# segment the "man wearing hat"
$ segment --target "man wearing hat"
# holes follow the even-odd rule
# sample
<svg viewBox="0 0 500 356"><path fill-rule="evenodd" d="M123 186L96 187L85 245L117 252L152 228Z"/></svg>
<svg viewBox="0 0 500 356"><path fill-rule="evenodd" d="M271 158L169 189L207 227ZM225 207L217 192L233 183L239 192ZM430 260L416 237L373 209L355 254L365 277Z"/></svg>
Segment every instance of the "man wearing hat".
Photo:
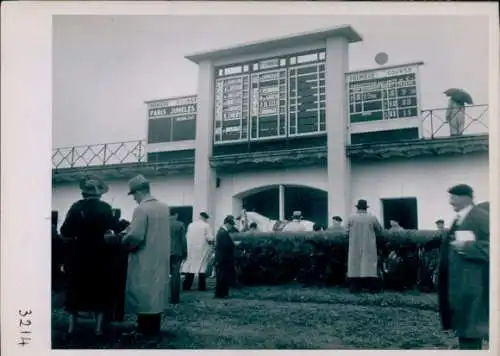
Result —
<svg viewBox="0 0 500 356"><path fill-rule="evenodd" d="M443 219L439 219L435 221L436 227L439 231L444 231L445 229L445 223Z"/></svg>
<svg viewBox="0 0 500 356"><path fill-rule="evenodd" d="M332 219L332 225L326 230L333 232L345 233L345 229L342 225L342 218L339 216L333 216Z"/></svg>
<svg viewBox="0 0 500 356"><path fill-rule="evenodd" d="M126 312L137 314L137 330L131 334L138 336L158 336L161 328L161 317L168 305L169 276L171 241L169 206L150 195L150 183L143 175L138 175L129 181L129 193L138 204L133 214L132 220L122 240L122 244L130 251L127 275L126 300Z"/></svg>
<svg viewBox="0 0 500 356"><path fill-rule="evenodd" d="M188 225L186 235L188 250L188 255L182 266L181 271L186 275L183 284L183 290L191 290L195 275L198 275L198 288L201 292L206 290L206 272L213 253L213 248L214 240L211 228L208 222L210 216L205 212L201 212L199 216L199 220L195 221Z"/></svg>
<svg viewBox="0 0 500 356"><path fill-rule="evenodd" d="M301 221L302 219L302 215L301 211L294 211L292 217L292 221L287 224L283 229L283 231L294 232L299 232L306 231L306 227L304 225Z"/></svg>
<svg viewBox="0 0 500 356"><path fill-rule="evenodd" d="M376 239L377 235L381 233L383 229L376 217L367 212L368 205L366 200L361 199L356 203L357 212L349 218L347 227L349 240L348 251L348 267L347 274L350 284L350 292L356 293L366 288L371 292L379 292L378 267L378 259Z"/></svg>
<svg viewBox="0 0 500 356"><path fill-rule="evenodd" d="M473 189L469 186L461 183L449 189L450 199L450 205L457 214L448 232L442 241L434 241L434 245L440 246L440 257L438 287L439 305L442 325L444 330L454 330L459 339L460 349L482 349L482 340L489 337L489 211L473 204Z"/></svg>
<svg viewBox="0 0 500 356"><path fill-rule="evenodd" d="M234 252L235 246L230 236L230 233L236 225L234 217L231 215L227 215L224 220L216 235L215 262L214 260L216 271L216 279L215 298L227 298L229 295L229 287L235 283L235 269Z"/></svg>

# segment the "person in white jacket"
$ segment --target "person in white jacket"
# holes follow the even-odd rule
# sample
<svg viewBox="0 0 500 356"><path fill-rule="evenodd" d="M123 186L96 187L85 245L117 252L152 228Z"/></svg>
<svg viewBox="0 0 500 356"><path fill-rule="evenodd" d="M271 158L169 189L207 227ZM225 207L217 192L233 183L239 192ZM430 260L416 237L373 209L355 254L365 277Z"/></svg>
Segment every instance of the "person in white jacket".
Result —
<svg viewBox="0 0 500 356"><path fill-rule="evenodd" d="M186 235L188 250L187 258L182 266L181 271L185 276L183 283L183 290L191 290L195 275L198 275L198 288L201 292L206 290L206 272L208 264L213 254L214 238L211 227L208 222L210 216L205 212L201 212L198 220L197 220L188 225Z"/></svg>

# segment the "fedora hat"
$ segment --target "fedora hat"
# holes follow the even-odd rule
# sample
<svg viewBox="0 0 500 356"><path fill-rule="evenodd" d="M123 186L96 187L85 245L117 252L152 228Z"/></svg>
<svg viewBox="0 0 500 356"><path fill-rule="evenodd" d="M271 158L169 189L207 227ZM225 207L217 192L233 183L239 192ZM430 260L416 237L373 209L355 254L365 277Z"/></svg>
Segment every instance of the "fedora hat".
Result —
<svg viewBox="0 0 500 356"><path fill-rule="evenodd" d="M107 184L100 178L93 175L89 175L85 177L80 181L80 189L82 194L90 196L100 196L108 192L109 188Z"/></svg>
<svg viewBox="0 0 500 356"><path fill-rule="evenodd" d="M359 199L355 207L359 209L362 209L363 210L368 208L369 206L366 200L362 199Z"/></svg>
<svg viewBox="0 0 500 356"><path fill-rule="evenodd" d="M138 190L145 188L149 188L150 184L149 180L144 177L143 175L139 174L130 180L128 184L129 186L129 191L128 195L132 195L133 194Z"/></svg>

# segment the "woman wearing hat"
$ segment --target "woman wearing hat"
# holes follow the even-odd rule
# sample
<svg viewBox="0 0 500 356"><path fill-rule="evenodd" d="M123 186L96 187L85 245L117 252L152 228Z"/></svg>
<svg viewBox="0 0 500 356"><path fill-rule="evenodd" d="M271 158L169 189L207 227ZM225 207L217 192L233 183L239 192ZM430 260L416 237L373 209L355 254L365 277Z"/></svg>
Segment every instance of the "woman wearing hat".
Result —
<svg viewBox="0 0 500 356"><path fill-rule="evenodd" d="M104 313L110 310L113 304L111 285L112 276L110 270L110 259L111 247L106 243L105 236L109 230L118 231L118 222L113 213L111 206L99 199L108 191L107 185L97 177L86 177L80 183L82 198L71 206L61 227L61 233L65 238L70 239L72 245L70 262L67 267L68 275L68 282L65 305L66 309L70 314L69 318L68 337L72 337L74 333L78 312L94 312L96 318L95 335L100 338L103 332Z"/></svg>

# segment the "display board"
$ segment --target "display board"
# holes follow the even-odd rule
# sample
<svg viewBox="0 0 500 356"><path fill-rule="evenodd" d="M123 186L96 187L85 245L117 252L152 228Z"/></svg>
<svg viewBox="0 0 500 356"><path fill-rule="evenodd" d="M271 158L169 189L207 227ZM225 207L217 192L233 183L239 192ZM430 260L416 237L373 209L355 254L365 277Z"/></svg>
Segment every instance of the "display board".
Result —
<svg viewBox="0 0 500 356"><path fill-rule="evenodd" d="M418 117L420 111L419 106L420 104L418 86L418 68L419 64L414 64L380 69L376 69L358 72L353 72L346 74L346 82L348 97L350 123L382 120Z"/></svg>
<svg viewBox="0 0 500 356"><path fill-rule="evenodd" d="M249 75L239 75L217 80L215 91L215 121L214 142L232 142L244 140L248 139L248 124L249 102Z"/></svg>
<svg viewBox="0 0 500 356"><path fill-rule="evenodd" d="M147 103L148 109L148 144L177 141L191 140L195 140L197 107L197 95L153 101Z"/></svg>
<svg viewBox="0 0 500 356"><path fill-rule="evenodd" d="M326 132L325 97L325 66L326 54L323 49L310 52L279 57L216 68L214 143L219 144L236 142L265 140L290 136L301 136L322 133Z"/></svg>

